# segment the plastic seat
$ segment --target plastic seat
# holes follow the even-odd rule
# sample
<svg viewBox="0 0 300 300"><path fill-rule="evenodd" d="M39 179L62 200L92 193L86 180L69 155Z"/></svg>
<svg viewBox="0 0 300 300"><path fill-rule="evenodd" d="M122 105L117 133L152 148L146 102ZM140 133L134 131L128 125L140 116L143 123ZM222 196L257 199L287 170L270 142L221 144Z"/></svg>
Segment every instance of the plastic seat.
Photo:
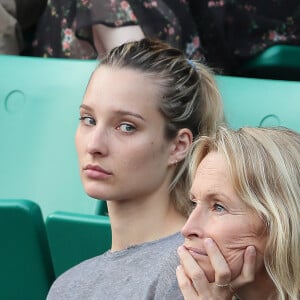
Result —
<svg viewBox="0 0 300 300"><path fill-rule="evenodd" d="M106 201L98 201L96 205L96 208L95 213L99 215L108 216L108 212L107 205Z"/></svg>
<svg viewBox="0 0 300 300"><path fill-rule="evenodd" d="M53 263L56 277L68 269L84 260L101 254L110 248L111 244L111 234L109 218L105 216L88 215L75 213L55 212L47 217L46 221L46 225Z"/></svg>
<svg viewBox="0 0 300 300"><path fill-rule="evenodd" d="M54 279L54 273L46 235L45 226L39 206L33 202L28 200L0 199L0 236L1 240L0 253L0 299L7 300L38 300L45 299L47 293Z"/></svg>
<svg viewBox="0 0 300 300"><path fill-rule="evenodd" d="M280 45L275 45L265 50L256 56L245 63L242 67L242 74L252 77L261 78L277 79L286 80L293 80L300 81L300 46Z"/></svg>
<svg viewBox="0 0 300 300"><path fill-rule="evenodd" d="M75 213L107 215L107 211L104 203L93 200L85 194L80 180L74 138L79 116L79 107L89 78L97 63L95 61L17 56L0 55L0 137L1 141L0 154L0 198L25 198L33 200L38 203L45 217L55 211L63 211ZM227 119L230 125L235 128L247 125L252 126L283 125L299 131L299 114L300 82L223 76L218 76L217 79L223 99Z"/></svg>
<svg viewBox="0 0 300 300"><path fill-rule="evenodd" d="M284 126L300 132L300 123L299 119L300 113L300 82L294 81L269 80L259 79L223 76L217 76L217 82L223 98L225 114L228 122L230 126L236 129L243 126L253 126L257 127L264 126Z"/></svg>
<svg viewBox="0 0 300 300"><path fill-rule="evenodd" d="M80 180L74 138L79 116L79 107L89 78L98 62L92 61L18 56L0 55L0 137L1 141L0 154L0 198L23 198L30 199L38 203L41 208L44 217L57 210L94 214L96 201L85 194Z"/></svg>

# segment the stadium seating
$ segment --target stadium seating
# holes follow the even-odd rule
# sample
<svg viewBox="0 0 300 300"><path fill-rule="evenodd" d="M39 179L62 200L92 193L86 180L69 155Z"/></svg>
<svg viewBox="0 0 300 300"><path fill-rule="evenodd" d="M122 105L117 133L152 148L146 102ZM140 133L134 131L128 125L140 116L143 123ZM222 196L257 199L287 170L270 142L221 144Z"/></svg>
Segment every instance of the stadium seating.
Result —
<svg viewBox="0 0 300 300"><path fill-rule="evenodd" d="M80 181L74 142L74 138L79 116L79 106L90 75L96 65L96 61L48 59L30 57L0 55L0 137L1 141L0 152L0 198L24 198L33 200L40 205L44 217L56 210L94 214L96 200L90 198L85 194Z"/></svg>
<svg viewBox="0 0 300 300"><path fill-rule="evenodd" d="M80 181L74 142L74 135L77 127L79 106L90 75L97 64L97 61L30 57L18 56L0 55L0 136L1 140L0 155L0 198L24 198L33 200L40 205L44 218L54 211L62 211L74 213L92 214L97 213L106 214L105 205L90 198L85 194ZM218 76L217 80L223 97L227 120L232 127L237 128L244 125L257 126L282 125L300 131L299 117L300 113L300 82L294 81L269 80L223 76Z"/></svg>
<svg viewBox="0 0 300 300"><path fill-rule="evenodd" d="M0 199L0 237L1 241L0 252L0 299L7 300L38 300L45 299L49 288L54 279L54 275L45 228L45 226L39 206L31 201L18 199Z"/></svg>
<svg viewBox="0 0 300 300"><path fill-rule="evenodd" d="M300 123L299 119L300 111L300 81L287 81L247 78L224 76L219 76L217 79L218 85L221 92L224 104L224 108L227 120L230 126L236 129L243 126L284 126L300 132Z"/></svg>
<svg viewBox="0 0 300 300"><path fill-rule="evenodd" d="M284 45L275 45L268 48L260 53L259 54L243 64L241 68L241 73L248 77L261 78L275 79L288 80L295 80L300 81L300 46Z"/></svg>
<svg viewBox="0 0 300 300"><path fill-rule="evenodd" d="M66 270L84 260L99 255L110 248L111 242L111 237L110 224L108 216L102 216L62 212L54 212L47 217L46 222L46 227L49 240L55 275L58 276Z"/></svg>
<svg viewBox="0 0 300 300"><path fill-rule="evenodd" d="M1 141L0 152L0 197L7 200L0 200L0 236L1 240L0 255L0 299L43 299L53 279L67 269L83 260L102 253L109 248L111 239L110 226L105 202L92 199L85 194L80 181L74 142L74 136L78 121L78 112L82 97L89 78L98 62L92 61L65 59L49 59L31 57L0 55L0 137ZM300 132L300 81L289 81L223 76L217 76L217 82L223 98L225 111L229 125L234 128L245 126L275 126L279 125L289 127ZM46 232L47 232L53 265L50 257ZM30 201L12 199L32 199L36 204ZM46 231L43 221L43 217L46 222Z"/></svg>

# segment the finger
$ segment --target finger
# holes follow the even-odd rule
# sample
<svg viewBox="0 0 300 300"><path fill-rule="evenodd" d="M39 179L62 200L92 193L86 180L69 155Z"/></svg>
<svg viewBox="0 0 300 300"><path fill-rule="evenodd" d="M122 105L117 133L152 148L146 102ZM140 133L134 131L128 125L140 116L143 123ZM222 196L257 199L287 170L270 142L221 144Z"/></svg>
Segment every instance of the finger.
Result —
<svg viewBox="0 0 300 300"><path fill-rule="evenodd" d="M190 279L197 293L206 289L209 283L202 269L201 268L192 256L185 247L181 246L178 249L178 254L180 258L181 264L187 277Z"/></svg>
<svg viewBox="0 0 300 300"><path fill-rule="evenodd" d="M251 282L255 279L255 275L256 255L256 250L254 246L248 246L245 251L244 256L244 262L241 273L231 284L234 289L236 289L245 284Z"/></svg>
<svg viewBox="0 0 300 300"><path fill-rule="evenodd" d="M214 241L210 238L207 238L204 242L205 247L211 263L213 268L215 271L215 282L219 284L225 284L230 283L231 279L231 272L229 267L224 257Z"/></svg>
<svg viewBox="0 0 300 300"><path fill-rule="evenodd" d="M190 300L197 299L197 294L191 281L186 275L182 266L180 264L176 269L176 275L179 287L182 293L185 300Z"/></svg>

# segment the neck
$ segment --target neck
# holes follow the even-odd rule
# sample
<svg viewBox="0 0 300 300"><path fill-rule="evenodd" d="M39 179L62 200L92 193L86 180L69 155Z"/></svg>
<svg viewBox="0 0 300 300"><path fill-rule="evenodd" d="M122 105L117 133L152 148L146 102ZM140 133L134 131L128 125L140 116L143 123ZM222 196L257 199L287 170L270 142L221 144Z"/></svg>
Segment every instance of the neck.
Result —
<svg viewBox="0 0 300 300"><path fill-rule="evenodd" d="M128 248L130 246L163 238L180 231L186 220L178 211L176 211L167 193L165 197L151 197L148 199L139 199L115 201L108 201L108 208L112 231L112 246L111 251L116 251Z"/></svg>
<svg viewBox="0 0 300 300"><path fill-rule="evenodd" d="M256 274L255 281L244 286L237 290L236 292L240 300L244 300L263 299L267 300L270 299L274 299L274 296L276 292L276 288L273 282L267 273L265 269L262 273L258 274Z"/></svg>

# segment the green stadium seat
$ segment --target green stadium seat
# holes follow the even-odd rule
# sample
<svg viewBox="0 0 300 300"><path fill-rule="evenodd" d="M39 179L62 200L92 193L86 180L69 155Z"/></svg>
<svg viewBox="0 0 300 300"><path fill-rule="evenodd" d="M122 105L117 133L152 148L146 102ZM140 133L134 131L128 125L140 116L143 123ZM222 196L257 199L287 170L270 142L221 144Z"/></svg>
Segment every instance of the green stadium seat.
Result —
<svg viewBox="0 0 300 300"><path fill-rule="evenodd" d="M282 45L275 45L270 47L265 50L242 65L241 69L243 74L250 77L261 78L277 79L286 80L293 80L300 81L300 46Z"/></svg>
<svg viewBox="0 0 300 300"><path fill-rule="evenodd" d="M101 216L62 212L54 212L47 217L46 222L46 226L50 247L55 273L56 277L68 269L84 260L101 254L110 248L111 244L111 237L110 224L108 216Z"/></svg>
<svg viewBox="0 0 300 300"><path fill-rule="evenodd" d="M45 218L54 211L61 211L74 213L107 215L105 202L93 200L85 194L80 180L74 141L74 136L78 122L79 108L89 78L97 63L96 61L18 56L0 55L0 137L1 141L0 154L0 198L23 198L30 199L38 203ZM299 117L300 113L300 82L296 81L271 80L223 76L217 76L217 81L223 98L227 119L230 125L235 128L247 125L254 126L282 125L300 131Z"/></svg>
<svg viewBox="0 0 300 300"><path fill-rule="evenodd" d="M217 76L217 82L223 98L225 114L228 122L230 126L236 129L243 126L252 126L256 127L265 126L284 126L300 132L300 82L294 81L287 81L247 78L224 76Z"/></svg>
<svg viewBox="0 0 300 300"><path fill-rule="evenodd" d="M38 300L45 299L48 291L54 279L54 273L45 228L45 224L39 206L35 203L29 200L13 199L0 199L0 237L1 241L0 252L0 299L7 300Z"/></svg>
<svg viewBox="0 0 300 300"><path fill-rule="evenodd" d="M0 137L1 141L0 154L0 198L23 198L30 199L38 203L45 218L50 213L58 210L93 214L95 210L95 200L90 198L85 194L80 179L74 142L74 138L79 116L79 107L89 78L97 63L93 61L58 59L18 56L0 55Z"/></svg>

